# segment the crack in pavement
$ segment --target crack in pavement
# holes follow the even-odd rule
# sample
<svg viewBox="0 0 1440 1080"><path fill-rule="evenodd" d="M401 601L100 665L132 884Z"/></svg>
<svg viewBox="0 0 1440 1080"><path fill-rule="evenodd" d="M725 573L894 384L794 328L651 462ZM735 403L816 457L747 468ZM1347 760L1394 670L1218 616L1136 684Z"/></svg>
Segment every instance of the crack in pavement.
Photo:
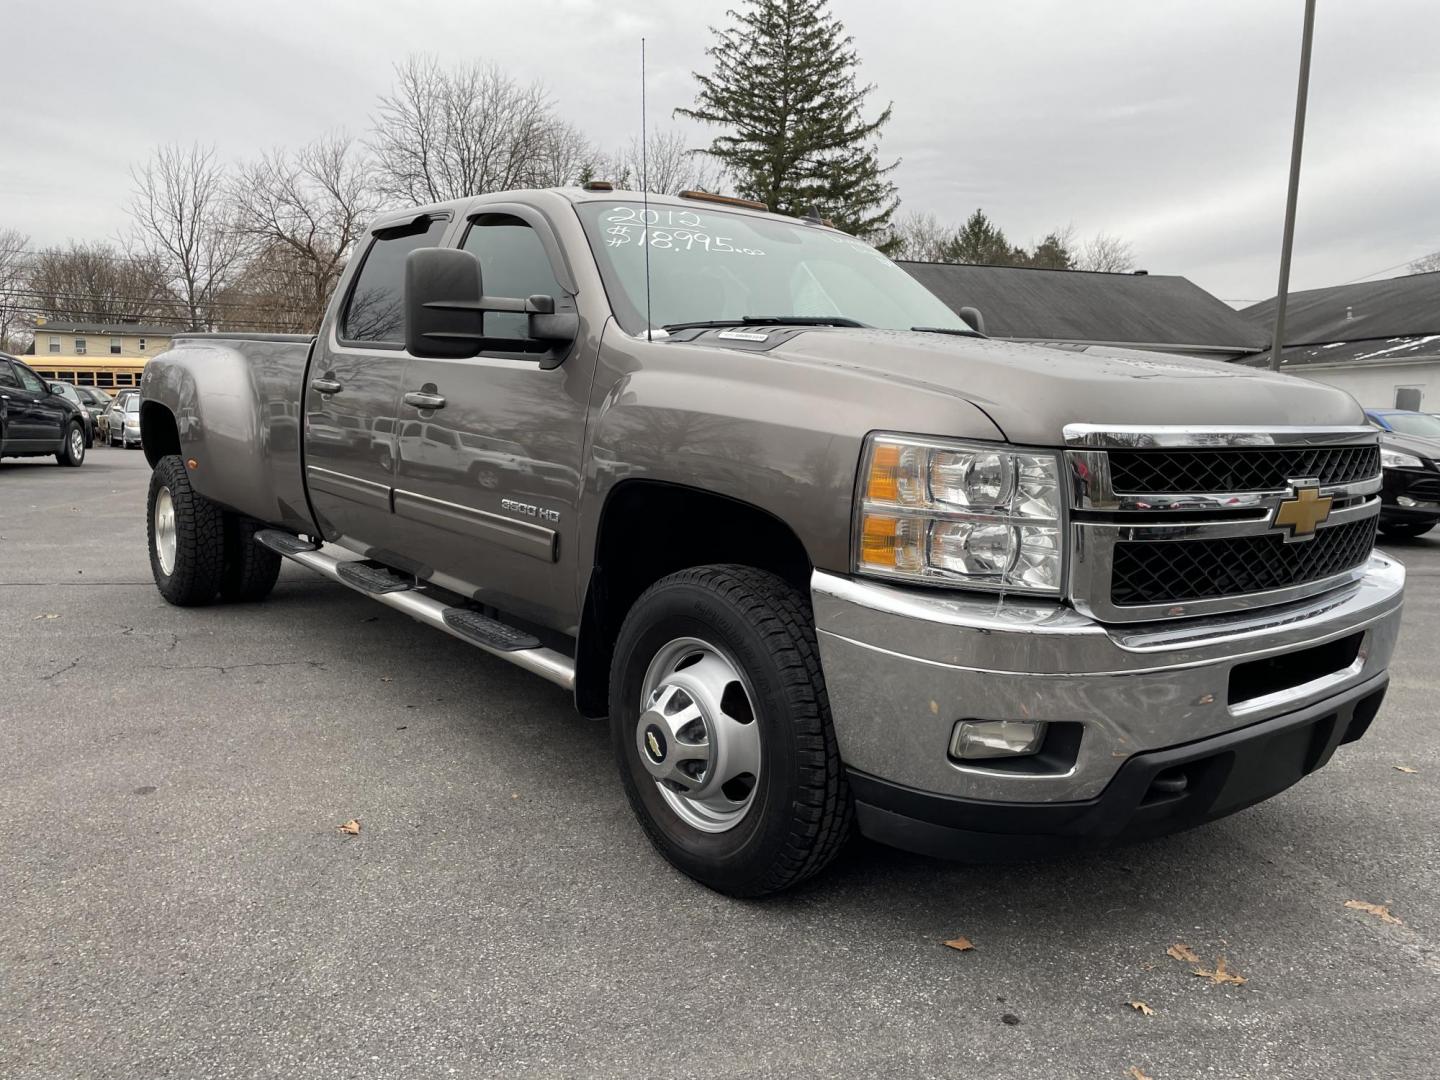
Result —
<svg viewBox="0 0 1440 1080"><path fill-rule="evenodd" d="M62 674L79 666L82 658L77 656L71 663L46 675L40 676L41 681L47 681L52 680Z"/></svg>
<svg viewBox="0 0 1440 1080"><path fill-rule="evenodd" d="M188 671L214 670L224 675L236 670L260 668L274 668L304 666L323 671L326 662L311 660L302 661L270 662L259 662L223 665L214 664L202 665L138 665L143 670ZM175 642L168 651L172 651L179 643L177 637Z"/></svg>

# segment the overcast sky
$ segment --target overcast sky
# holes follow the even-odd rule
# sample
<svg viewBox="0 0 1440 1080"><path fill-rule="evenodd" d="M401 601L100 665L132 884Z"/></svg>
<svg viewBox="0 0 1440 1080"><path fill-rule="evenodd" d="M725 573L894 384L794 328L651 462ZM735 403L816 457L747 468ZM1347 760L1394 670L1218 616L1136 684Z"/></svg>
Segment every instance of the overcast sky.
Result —
<svg viewBox="0 0 1440 1080"><path fill-rule="evenodd" d="M978 205L1021 243L1069 222L1084 236L1103 229L1131 240L1144 269L1185 275L1227 301L1255 301L1274 294L1303 6L1301 0L1212 0L1184 5L1156 0L832 0L854 38L877 102L895 103L882 151L904 161L895 175L904 207L959 221ZM144 0L4 0L8 63L0 128L0 224L31 233L36 245L113 236L123 224L129 164L163 141L214 143L225 157L246 158L271 145L296 145L334 127L365 135L376 95L389 85L392 62L408 52L431 51L445 60L493 60L522 80L543 79L559 110L605 147L618 147L639 130L638 38L648 37L652 124L693 99L693 71L732 0L389 0ZM1412 258L1440 248L1440 7L1431 0L1320 0L1292 289L1397 273Z"/></svg>

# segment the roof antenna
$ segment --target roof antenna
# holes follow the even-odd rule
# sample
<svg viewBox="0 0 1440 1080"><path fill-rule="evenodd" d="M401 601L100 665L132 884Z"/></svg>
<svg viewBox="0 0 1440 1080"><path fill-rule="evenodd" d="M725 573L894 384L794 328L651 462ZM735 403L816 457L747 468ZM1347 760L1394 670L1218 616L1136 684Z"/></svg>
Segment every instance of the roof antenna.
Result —
<svg viewBox="0 0 1440 1080"><path fill-rule="evenodd" d="M653 341L653 325L651 313L650 246L648 232L650 226L648 204L648 134L646 104L646 76L645 39L642 35L641 44L641 91L642 135L641 139L642 159L641 185L642 189L642 240L644 253L646 309L646 333L647 341Z"/></svg>

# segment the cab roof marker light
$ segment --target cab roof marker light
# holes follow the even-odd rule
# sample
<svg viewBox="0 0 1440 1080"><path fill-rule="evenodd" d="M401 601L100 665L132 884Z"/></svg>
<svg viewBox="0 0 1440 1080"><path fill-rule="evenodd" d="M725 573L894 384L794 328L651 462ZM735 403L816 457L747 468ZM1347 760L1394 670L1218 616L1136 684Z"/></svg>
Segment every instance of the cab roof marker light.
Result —
<svg viewBox="0 0 1440 1080"><path fill-rule="evenodd" d="M728 196L697 190L684 190L679 193L680 198L726 205L735 206L768 212L770 208L765 203L735 196Z"/></svg>

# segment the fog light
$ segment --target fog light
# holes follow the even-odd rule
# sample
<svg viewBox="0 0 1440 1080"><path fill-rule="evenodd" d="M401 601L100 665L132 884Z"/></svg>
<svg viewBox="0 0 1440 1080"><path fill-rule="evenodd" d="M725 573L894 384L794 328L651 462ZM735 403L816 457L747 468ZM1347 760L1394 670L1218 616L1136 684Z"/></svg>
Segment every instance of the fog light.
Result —
<svg viewBox="0 0 1440 1080"><path fill-rule="evenodd" d="M1397 501L1398 505L1408 508L1412 508L1417 505L1416 500L1410 497L1401 495L1397 497Z"/></svg>
<svg viewBox="0 0 1440 1080"><path fill-rule="evenodd" d="M1005 720L1001 721L961 721L956 725L951 743L950 752L952 757L969 760L1018 756L1035 753L1039 750L1044 737L1046 722Z"/></svg>

